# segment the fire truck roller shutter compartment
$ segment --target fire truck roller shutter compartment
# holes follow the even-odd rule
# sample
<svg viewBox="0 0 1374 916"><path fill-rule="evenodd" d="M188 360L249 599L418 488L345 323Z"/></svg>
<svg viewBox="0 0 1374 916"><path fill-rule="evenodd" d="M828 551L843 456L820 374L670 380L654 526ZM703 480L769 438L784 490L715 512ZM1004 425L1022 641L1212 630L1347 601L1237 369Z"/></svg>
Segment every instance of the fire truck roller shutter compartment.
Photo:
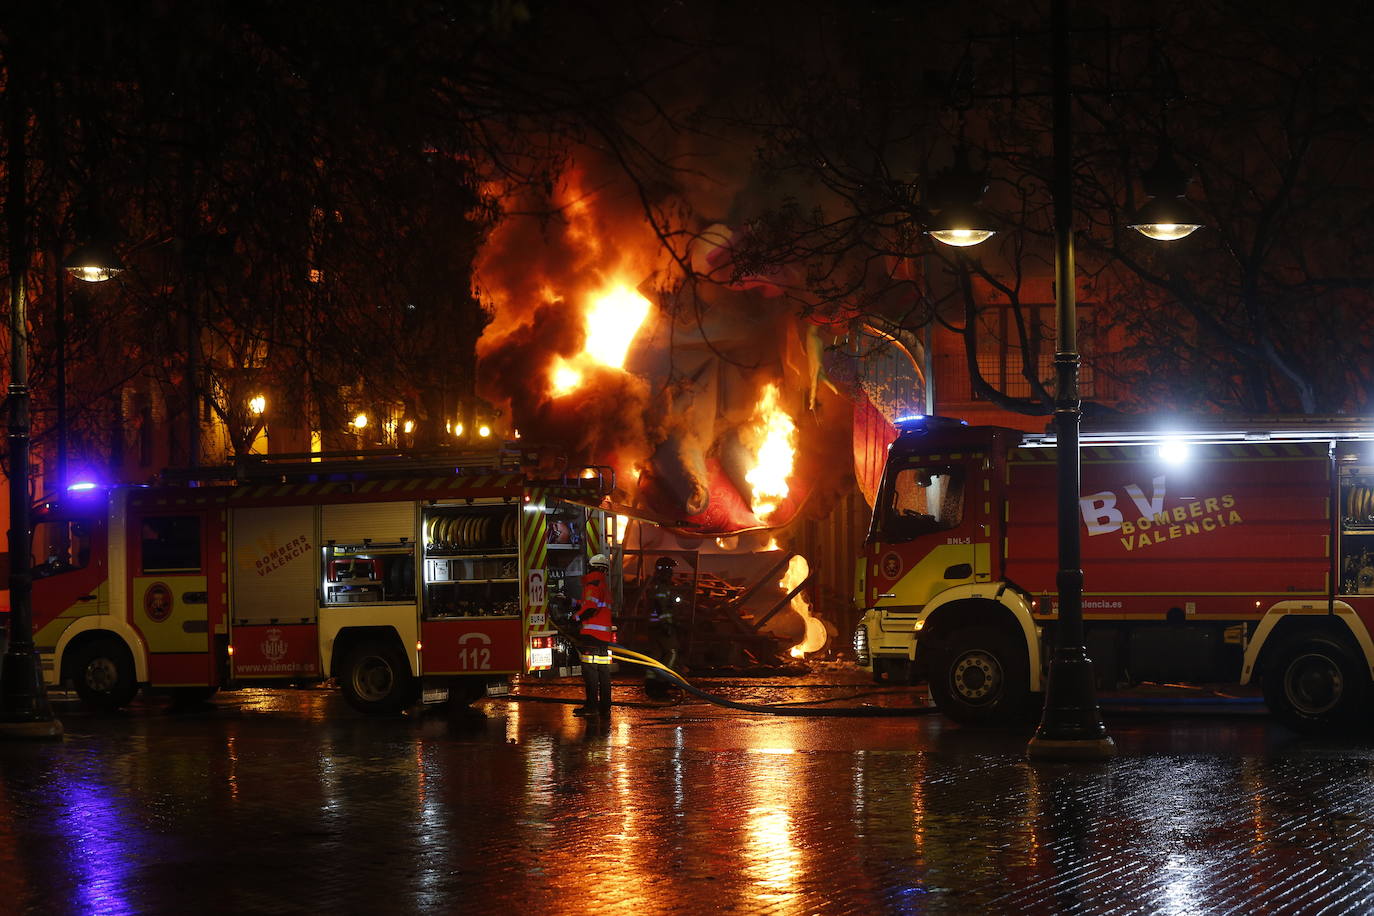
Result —
<svg viewBox="0 0 1374 916"><path fill-rule="evenodd" d="M230 553L231 633L235 651L232 660L233 677L250 680L318 677L320 672L317 632L316 584L320 575L315 506L277 506L233 509L230 514Z"/></svg>
<svg viewBox="0 0 1374 916"><path fill-rule="evenodd" d="M231 535L233 547L232 614L235 624L269 622L312 623L316 617L315 587L319 552L315 540L315 510L313 505L234 509L231 516Z"/></svg>
<svg viewBox="0 0 1374 916"><path fill-rule="evenodd" d="M375 542L399 542L403 539L413 541L416 535L415 524L415 502L399 500L387 502L325 505L321 507L321 536L324 543L334 542L338 544L359 543L368 540Z"/></svg>

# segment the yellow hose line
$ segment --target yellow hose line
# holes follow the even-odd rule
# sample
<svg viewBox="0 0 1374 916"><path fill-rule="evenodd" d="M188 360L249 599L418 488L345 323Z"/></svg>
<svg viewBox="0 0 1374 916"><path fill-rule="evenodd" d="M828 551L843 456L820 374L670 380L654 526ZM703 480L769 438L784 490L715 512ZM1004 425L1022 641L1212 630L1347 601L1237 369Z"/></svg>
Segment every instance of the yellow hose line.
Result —
<svg viewBox="0 0 1374 916"><path fill-rule="evenodd" d="M642 666L655 668L670 673L681 680L682 676L657 660L650 657L621 647L617 645L613 645L610 650L613 656Z"/></svg>

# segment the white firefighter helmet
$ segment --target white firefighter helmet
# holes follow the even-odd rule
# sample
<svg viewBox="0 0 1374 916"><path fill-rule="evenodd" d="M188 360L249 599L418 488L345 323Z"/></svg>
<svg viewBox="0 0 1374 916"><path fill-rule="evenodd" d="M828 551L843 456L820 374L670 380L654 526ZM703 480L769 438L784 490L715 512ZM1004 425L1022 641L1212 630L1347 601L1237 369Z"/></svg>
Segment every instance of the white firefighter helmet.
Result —
<svg viewBox="0 0 1374 916"><path fill-rule="evenodd" d="M605 570L609 569L610 565L610 558L605 554L595 554L589 561L590 568L599 568Z"/></svg>

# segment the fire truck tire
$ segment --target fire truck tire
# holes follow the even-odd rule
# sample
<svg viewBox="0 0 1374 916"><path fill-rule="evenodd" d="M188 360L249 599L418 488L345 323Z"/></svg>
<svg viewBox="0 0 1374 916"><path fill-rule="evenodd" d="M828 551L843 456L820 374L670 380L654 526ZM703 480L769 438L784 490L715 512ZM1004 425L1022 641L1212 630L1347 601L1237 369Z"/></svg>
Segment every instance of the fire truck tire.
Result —
<svg viewBox="0 0 1374 916"><path fill-rule="evenodd" d="M1292 730L1307 734L1335 732L1355 726L1370 694L1370 680L1366 671L1351 649L1328 636L1314 635L1288 644L1266 665L1263 687L1265 701L1274 717Z"/></svg>
<svg viewBox="0 0 1374 916"><path fill-rule="evenodd" d="M994 627L983 626L955 631L948 639L945 651L940 654L930 674L929 688L936 706L945 715L961 724L976 725L1007 724L1023 720L1030 694L1027 657L1024 648L1016 645L1007 633Z"/></svg>
<svg viewBox="0 0 1374 916"><path fill-rule="evenodd" d="M114 637L102 637L88 640L75 649L68 663L71 676L78 695L86 707L96 712L112 712L128 704L138 691L133 660L126 646Z"/></svg>
<svg viewBox="0 0 1374 916"><path fill-rule="evenodd" d="M339 682L346 700L358 711L371 714L395 714L413 705L418 700L420 683L411 674L408 660L398 646L377 640L368 640L355 644L348 652L340 672Z"/></svg>

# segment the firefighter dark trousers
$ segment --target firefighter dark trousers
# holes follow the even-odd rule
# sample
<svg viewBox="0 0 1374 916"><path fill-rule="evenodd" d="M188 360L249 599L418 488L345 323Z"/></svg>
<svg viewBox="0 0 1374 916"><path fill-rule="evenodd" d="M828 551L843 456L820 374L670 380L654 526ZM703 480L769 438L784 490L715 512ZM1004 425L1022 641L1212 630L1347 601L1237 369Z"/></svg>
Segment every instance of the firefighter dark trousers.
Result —
<svg viewBox="0 0 1374 916"><path fill-rule="evenodd" d="M587 710L608 713L611 706L611 664L612 660L610 646L602 641L584 638L579 650L586 697L585 706Z"/></svg>
<svg viewBox="0 0 1374 916"><path fill-rule="evenodd" d="M649 643L646 654L673 670L677 668L679 651L676 629L670 621L654 621L649 626ZM663 699L670 696L671 681L664 675L650 668L645 668L645 693L652 698Z"/></svg>

